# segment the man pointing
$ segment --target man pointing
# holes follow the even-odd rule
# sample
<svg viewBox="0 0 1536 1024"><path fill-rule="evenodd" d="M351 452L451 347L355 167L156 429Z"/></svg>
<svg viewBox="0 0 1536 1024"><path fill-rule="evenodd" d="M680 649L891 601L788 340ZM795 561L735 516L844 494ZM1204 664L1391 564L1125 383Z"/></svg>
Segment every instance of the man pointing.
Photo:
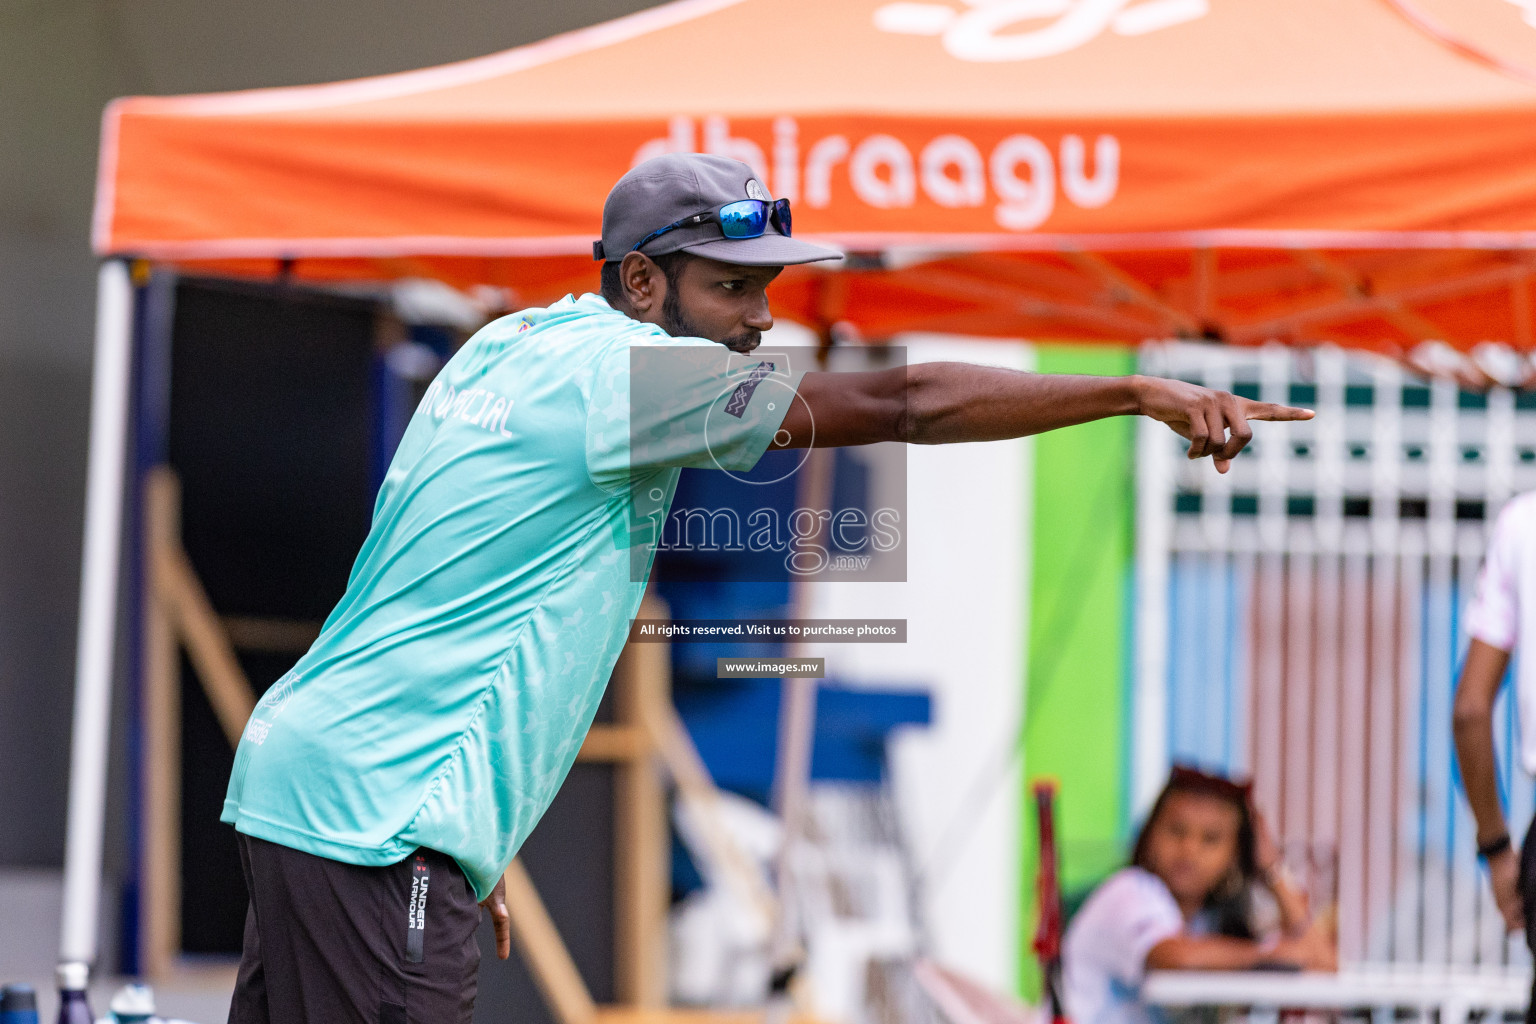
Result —
<svg viewBox="0 0 1536 1024"><path fill-rule="evenodd" d="M1303 420L1312 414L1158 378L1041 376L964 363L933 363L873 372L831 373L744 359L772 325L766 288L786 265L840 258L839 252L794 239L788 201L772 201L747 165L716 156L673 154L642 163L614 185L603 210L601 291L501 318L477 332L443 369L414 414L378 496L372 526L342 597L313 646L257 705L240 743L222 818L236 827L251 901L231 1021L390 1024L469 1020L476 988L478 902L492 911L501 957L510 951L501 875L569 772L638 608L654 552L654 523L666 515L682 466L748 471L768 448L836 447L890 441L933 444L1014 438L1107 416L1143 414L1166 423L1224 471L1250 438L1250 419Z"/></svg>

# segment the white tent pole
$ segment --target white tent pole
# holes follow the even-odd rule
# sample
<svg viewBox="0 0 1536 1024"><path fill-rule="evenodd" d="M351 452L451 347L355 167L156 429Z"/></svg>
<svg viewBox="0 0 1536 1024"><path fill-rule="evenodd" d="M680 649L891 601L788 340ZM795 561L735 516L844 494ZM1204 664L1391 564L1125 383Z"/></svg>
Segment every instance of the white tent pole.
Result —
<svg viewBox="0 0 1536 1024"><path fill-rule="evenodd" d="M81 589L60 954L61 962L93 962L96 956L107 772L112 673L114 664L130 372L132 341L133 297L128 263L111 259L100 266L99 275Z"/></svg>
<svg viewBox="0 0 1536 1024"><path fill-rule="evenodd" d="M1173 442L1162 425L1144 417L1139 420L1136 453L1136 572L1134 717L1132 743L1131 815L1139 821L1149 810L1169 771L1168 713L1169 595L1170 554L1173 541L1173 495L1176 466L1172 454ZM1139 373L1172 373L1166 358L1167 343L1148 342L1142 346Z"/></svg>

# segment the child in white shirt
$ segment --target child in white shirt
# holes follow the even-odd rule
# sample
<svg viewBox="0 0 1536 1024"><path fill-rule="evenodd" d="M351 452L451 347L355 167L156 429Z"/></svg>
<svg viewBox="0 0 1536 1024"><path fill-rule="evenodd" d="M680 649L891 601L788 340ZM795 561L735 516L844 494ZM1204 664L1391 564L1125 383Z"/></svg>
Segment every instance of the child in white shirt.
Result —
<svg viewBox="0 0 1536 1024"><path fill-rule="evenodd" d="M1332 921L1309 922L1305 896L1287 884L1278 872L1278 853L1252 806L1249 785L1177 765L1137 839L1131 863L1099 886L1073 918L1063 945L1063 1001L1072 1024L1148 1024L1155 1019L1138 994L1146 969L1242 969L1268 965L1332 971L1337 966ZM1279 912L1279 934L1261 943L1253 922L1252 895L1257 887L1269 891Z"/></svg>

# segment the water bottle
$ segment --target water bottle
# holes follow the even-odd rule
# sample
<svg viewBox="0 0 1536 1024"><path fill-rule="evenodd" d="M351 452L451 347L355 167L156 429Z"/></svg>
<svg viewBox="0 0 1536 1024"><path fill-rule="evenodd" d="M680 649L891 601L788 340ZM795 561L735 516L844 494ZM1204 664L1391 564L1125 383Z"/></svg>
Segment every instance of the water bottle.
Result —
<svg viewBox="0 0 1536 1024"><path fill-rule="evenodd" d="M56 975L60 1000L58 1024L95 1024L87 999L88 968L86 964L78 962L69 962L58 965Z"/></svg>
<svg viewBox="0 0 1536 1024"><path fill-rule="evenodd" d="M110 1019L113 1024L152 1024L155 1013L155 1005L153 991L149 986L138 984L130 984L116 992L109 1005Z"/></svg>
<svg viewBox="0 0 1536 1024"><path fill-rule="evenodd" d="M0 1024L38 1024L39 1020L37 1009L36 994L31 985L17 983L0 987Z"/></svg>

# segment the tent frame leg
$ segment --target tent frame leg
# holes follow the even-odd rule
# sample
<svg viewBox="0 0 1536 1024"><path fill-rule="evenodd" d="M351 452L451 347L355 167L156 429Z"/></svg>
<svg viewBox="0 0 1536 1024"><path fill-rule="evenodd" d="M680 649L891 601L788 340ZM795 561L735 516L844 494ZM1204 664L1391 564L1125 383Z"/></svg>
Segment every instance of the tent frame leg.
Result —
<svg viewBox="0 0 1536 1024"><path fill-rule="evenodd" d="M119 587L134 311L133 285L128 261L116 259L104 262L99 269L89 453L77 649L76 686L72 739L60 952L60 962L94 963L97 953L112 681L116 649L117 603Z"/></svg>

